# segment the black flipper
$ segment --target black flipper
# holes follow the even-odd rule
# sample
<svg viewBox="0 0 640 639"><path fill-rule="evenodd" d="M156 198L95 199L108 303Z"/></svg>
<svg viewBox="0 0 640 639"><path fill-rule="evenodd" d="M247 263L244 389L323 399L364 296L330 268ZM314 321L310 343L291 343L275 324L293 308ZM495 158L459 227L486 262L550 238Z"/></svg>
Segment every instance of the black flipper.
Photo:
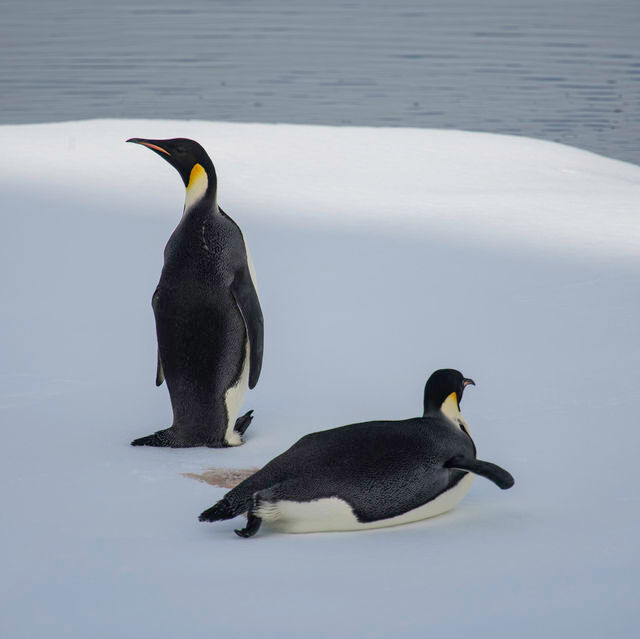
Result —
<svg viewBox="0 0 640 639"><path fill-rule="evenodd" d="M227 500L223 498L213 506L200 514L199 521L204 522L210 522L230 519L236 516L236 514Z"/></svg>
<svg viewBox="0 0 640 639"><path fill-rule="evenodd" d="M236 529L235 532L238 536L242 537L247 538L254 536L258 531L262 523L262 519L254 514L249 510L247 524L245 528L241 529Z"/></svg>
<svg viewBox="0 0 640 639"><path fill-rule="evenodd" d="M157 356L157 362L156 385L159 387L163 383L165 379L160 356L160 351L158 345ZM158 301L159 292L159 288L157 287L152 297L152 306L155 315Z"/></svg>
<svg viewBox="0 0 640 639"><path fill-rule="evenodd" d="M250 410L245 414L237 419L235 424L234 429L237 432L242 436L246 431L251 423L253 418L253 410Z"/></svg>
<svg viewBox="0 0 640 639"><path fill-rule="evenodd" d="M157 362L156 387L159 387L163 383L165 378L160 357L160 352L158 347Z"/></svg>
<svg viewBox="0 0 640 639"><path fill-rule="evenodd" d="M444 465L448 468L453 468L468 471L486 478L490 480L502 489L506 489L511 488L514 484L514 479L511 474L502 468L494 464L476 459L471 459L460 455L454 457Z"/></svg>
<svg viewBox="0 0 640 639"><path fill-rule="evenodd" d="M253 389L257 383L261 372L263 352L263 317L257 293L253 285L247 264L243 269L237 272L231 290L243 318L250 344L250 365L249 388Z"/></svg>

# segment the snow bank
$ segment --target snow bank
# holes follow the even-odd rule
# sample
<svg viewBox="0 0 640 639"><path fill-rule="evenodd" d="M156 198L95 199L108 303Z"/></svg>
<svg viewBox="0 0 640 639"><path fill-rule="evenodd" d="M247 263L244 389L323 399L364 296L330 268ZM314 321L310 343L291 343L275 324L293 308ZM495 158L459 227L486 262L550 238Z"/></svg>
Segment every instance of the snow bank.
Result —
<svg viewBox="0 0 640 639"><path fill-rule="evenodd" d="M34 181L61 198L73 192L75 201L91 205L97 196L130 213L175 216L175 200L182 196L182 183L173 179L171 166L155 166L150 156L122 147L128 137L194 137L208 149L220 174L220 202L266 223L313 224L376 228L405 235L428 232L468 241L519 243L580 254L636 255L640 239L637 221L640 167L561 145L522 137L456 131L214 123L207 122L127 121L108 120L1 128L2 147L12 149L0 159L0 176L4 187L31 189Z"/></svg>
<svg viewBox="0 0 640 639"><path fill-rule="evenodd" d="M0 128L1 277L3 296L0 402L4 439L0 452L3 491L1 635L13 637L76 637L397 636L445 633L449 636L614 636L628 634L635 625L640 566L636 411L640 256L640 168L560 145L514 137L446 131L139 121L100 121ZM225 492L180 474L260 465L308 431L360 420L418 415L425 377L438 366L456 366L479 384L465 395L463 409L482 458L501 464L516 476L516 487L504 493L478 478L466 500L450 514L415 525L369 532L290 536L263 532L248 542L232 535L238 521L203 526L196 516ZM165 388L155 389L155 340L150 298L160 272L163 246L181 212L183 188L174 170L146 150L123 144L128 137L195 137L208 148L218 168L221 204L243 228L256 263L266 324L263 378L244 404L256 410L246 446L227 450L144 450L128 447L130 439L168 425L170 410Z"/></svg>

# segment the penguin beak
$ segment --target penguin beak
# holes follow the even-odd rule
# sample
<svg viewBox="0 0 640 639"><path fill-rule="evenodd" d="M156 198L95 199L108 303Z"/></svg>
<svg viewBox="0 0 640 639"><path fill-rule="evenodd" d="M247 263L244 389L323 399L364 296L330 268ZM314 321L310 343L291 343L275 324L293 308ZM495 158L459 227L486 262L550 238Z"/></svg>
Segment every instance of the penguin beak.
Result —
<svg viewBox="0 0 640 639"><path fill-rule="evenodd" d="M473 379L467 378L463 378L463 388L466 388L466 386L471 385L476 385Z"/></svg>
<svg viewBox="0 0 640 639"><path fill-rule="evenodd" d="M147 147L159 154L163 154L167 156L171 157L171 153L161 146L159 140L153 140L137 138L130 138L125 142L139 144Z"/></svg>

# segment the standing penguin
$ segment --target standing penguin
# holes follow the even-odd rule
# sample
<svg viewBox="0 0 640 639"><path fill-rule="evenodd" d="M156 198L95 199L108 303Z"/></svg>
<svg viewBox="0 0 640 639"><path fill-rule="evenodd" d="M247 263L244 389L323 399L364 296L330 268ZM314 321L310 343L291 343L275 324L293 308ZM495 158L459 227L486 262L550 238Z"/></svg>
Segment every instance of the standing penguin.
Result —
<svg viewBox="0 0 640 639"><path fill-rule="evenodd" d="M156 386L166 379L173 411L173 423L171 427L132 441L133 446L191 447L200 446L218 447L233 446L242 444L242 436L252 419L252 411L237 419L247 387L254 388L260 375L263 351L263 317L256 289L253 265L241 231L236 224L217 204L217 178L213 163L202 146L193 140L180 138L163 140L132 138L127 141L149 147L178 171L186 187L186 195L183 216L164 249L164 264L159 283L152 297L158 344Z"/></svg>
<svg viewBox="0 0 640 639"><path fill-rule="evenodd" d="M235 532L242 537L250 537L257 532L263 520L284 532L300 532L354 530L390 526L416 521L440 514L453 508L469 490L474 474L486 477L503 489L510 488L515 481L509 473L496 465L476 459L476 449L460 411L460 403L465 386L475 383L456 370L445 369L434 372L425 385L424 416L400 421L377 421L354 424L309 434L226 494L224 498L200 515L200 521L226 520L244 513L248 515L247 526Z"/></svg>

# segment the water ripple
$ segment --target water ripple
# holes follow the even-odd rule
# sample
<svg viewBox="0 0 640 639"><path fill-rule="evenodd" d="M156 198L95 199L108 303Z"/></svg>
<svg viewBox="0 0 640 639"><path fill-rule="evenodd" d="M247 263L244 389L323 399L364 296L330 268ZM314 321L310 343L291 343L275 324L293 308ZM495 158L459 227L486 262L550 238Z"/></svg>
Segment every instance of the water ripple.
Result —
<svg viewBox="0 0 640 639"><path fill-rule="evenodd" d="M80 0L58 0L54 3L5 0L0 28L0 123L11 123L109 117L216 118L238 121L290 122L459 128L521 134L569 143L640 164L640 2L633 0L413 0L355 2L301 0L294 5L286 0L185 0L178 8L173 0L112 0L101 5Z"/></svg>

